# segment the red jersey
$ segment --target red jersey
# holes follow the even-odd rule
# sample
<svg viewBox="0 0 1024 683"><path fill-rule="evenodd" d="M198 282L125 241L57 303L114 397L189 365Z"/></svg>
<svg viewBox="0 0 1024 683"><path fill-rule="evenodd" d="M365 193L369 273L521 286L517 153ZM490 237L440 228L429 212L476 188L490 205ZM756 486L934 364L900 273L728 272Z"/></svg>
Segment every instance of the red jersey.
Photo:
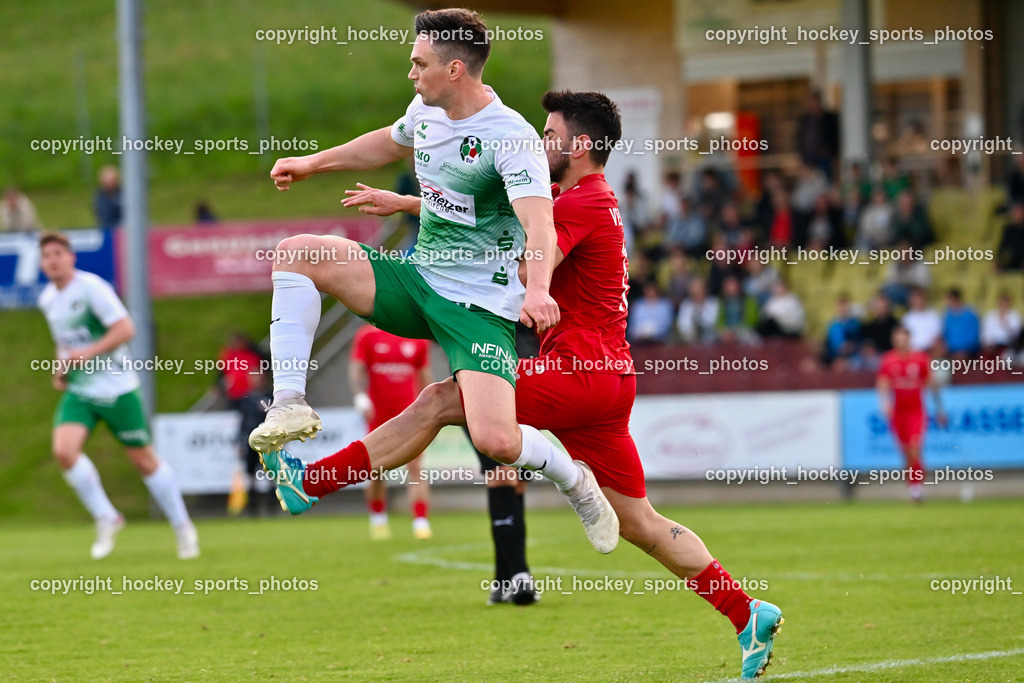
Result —
<svg viewBox="0 0 1024 683"><path fill-rule="evenodd" d="M415 340L402 338L367 324L359 330L354 340L351 358L366 364L369 379L367 393L374 405L375 417L397 415L414 401L420 389L417 377L419 371L429 363L429 343L425 340Z"/></svg>
<svg viewBox="0 0 1024 683"><path fill-rule="evenodd" d="M558 246L565 258L553 273L550 293L559 305L561 316L559 324L542 335L540 355L552 354L570 361L567 370L633 375L633 363L625 337L627 321L628 263L626 254L622 219L616 199L603 174L591 174L581 179L575 186L560 194L557 184L552 188L554 199L553 212Z"/></svg>
<svg viewBox="0 0 1024 683"><path fill-rule="evenodd" d="M923 352L911 352L904 354L894 350L883 354L877 376L888 378L894 398L893 413L922 412L923 408L922 392L929 383L929 356Z"/></svg>
<svg viewBox="0 0 1024 683"><path fill-rule="evenodd" d="M247 348L229 348L222 351L219 358L223 371L225 392L229 400L235 401L244 397L252 388L251 374L261 372L261 358L259 354Z"/></svg>

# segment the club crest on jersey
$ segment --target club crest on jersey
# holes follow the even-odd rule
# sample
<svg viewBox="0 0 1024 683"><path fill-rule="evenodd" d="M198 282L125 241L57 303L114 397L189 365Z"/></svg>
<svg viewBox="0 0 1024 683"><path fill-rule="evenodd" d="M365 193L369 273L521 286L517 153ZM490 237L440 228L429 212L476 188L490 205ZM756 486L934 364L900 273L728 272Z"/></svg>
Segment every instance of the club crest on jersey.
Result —
<svg viewBox="0 0 1024 683"><path fill-rule="evenodd" d="M482 153L482 142L475 136L468 136L463 139L460 148L460 155L463 162L470 165L476 162L480 157Z"/></svg>
<svg viewBox="0 0 1024 683"><path fill-rule="evenodd" d="M400 344L400 350L403 356L410 358L415 354L416 350L416 346L415 342L405 341Z"/></svg>

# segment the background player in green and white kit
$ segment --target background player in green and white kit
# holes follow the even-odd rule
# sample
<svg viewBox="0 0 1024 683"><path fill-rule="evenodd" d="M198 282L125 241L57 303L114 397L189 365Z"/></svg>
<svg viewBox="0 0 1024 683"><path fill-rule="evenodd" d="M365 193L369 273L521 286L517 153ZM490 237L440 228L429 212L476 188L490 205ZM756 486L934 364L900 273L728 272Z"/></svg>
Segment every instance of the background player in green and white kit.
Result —
<svg viewBox="0 0 1024 683"><path fill-rule="evenodd" d="M178 542L178 555L182 560L199 556L198 538L185 506L173 472L168 465L157 458L151 446L150 431L140 397L138 377L130 365L127 343L135 334L133 322L111 286L96 275L75 269L75 256L66 237L58 233L46 233L40 239L42 269L49 282L40 295L38 304L46 318L57 349L57 357L68 372L54 374L54 387L63 392L54 417L53 452L67 480L96 522L97 537L90 553L95 560L104 557L113 550L116 535L124 525L124 519L109 500L94 464L81 449L97 422L105 422L117 440L123 445L154 499L174 528Z"/></svg>
<svg viewBox="0 0 1024 683"><path fill-rule="evenodd" d="M320 292L328 293L373 325L404 338L436 339L447 355L463 396L468 427L475 447L497 461L543 472L564 493L580 517L591 543L601 552L610 552L617 542L618 521L588 468L569 459L536 429L516 424L514 382L516 363L513 322L517 319L541 332L557 324L560 310L548 292L556 243L547 163L539 136L519 114L505 106L482 81L482 71L490 50L487 28L476 13L458 8L419 13L409 75L417 94L404 116L388 128L382 128L337 147L308 156L278 160L270 174L280 191L319 172L366 170L414 155L422 193L421 227L414 255L408 259L387 258L364 245L334 236L301 235L283 240L278 248L288 256L274 263L271 346L274 368L274 402L264 423L250 434L250 443L282 486L287 487L307 509L314 501L300 491L304 465L279 451L289 440L313 437L321 427L319 418L304 401L306 367L320 314ZM339 486L366 473L370 460L361 456L356 467L333 473ZM526 287L516 275L524 246L528 253ZM302 253L316 253L318 258L302 259Z"/></svg>

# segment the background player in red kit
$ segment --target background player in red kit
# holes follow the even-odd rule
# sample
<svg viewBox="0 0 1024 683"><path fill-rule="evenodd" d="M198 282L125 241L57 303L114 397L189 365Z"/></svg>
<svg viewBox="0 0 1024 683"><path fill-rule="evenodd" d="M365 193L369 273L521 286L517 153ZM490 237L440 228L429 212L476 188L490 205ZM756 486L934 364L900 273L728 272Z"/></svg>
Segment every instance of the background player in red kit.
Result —
<svg viewBox="0 0 1024 683"><path fill-rule="evenodd" d="M922 502L925 473L922 458L922 444L926 423L926 418L922 393L926 386L931 386L940 424L946 424L946 416L943 410L938 385L929 369L930 358L926 353L910 351L910 333L905 327L897 326L892 333L893 349L882 356L876 383L881 406L907 464L907 481L911 498L916 502Z"/></svg>
<svg viewBox="0 0 1024 683"><path fill-rule="evenodd" d="M557 235L556 267L549 290L560 306L561 322L542 337L540 357L519 362L516 387L517 420L552 431L572 457L589 465L620 520L620 535L656 559L732 622L741 645L741 672L744 679L760 677L771 658L775 636L783 620L778 606L748 596L692 531L658 514L647 499L641 462L627 427L637 387L631 357L625 339L628 281L623 229L616 200L602 173L605 162L622 133L618 108L602 94L565 92L547 92L542 103L549 113L544 135L552 180L558 185L553 212ZM429 386L406 411L374 432L333 455L308 465L286 455L288 490L283 500L294 515L309 507L309 502L354 482L336 477L367 461L371 469L399 467L436 436L442 425L464 422L459 387L450 379ZM418 210L415 201L368 187L352 198L375 205L381 211Z"/></svg>
<svg viewBox="0 0 1024 683"><path fill-rule="evenodd" d="M372 431L400 413L411 404L422 389L432 382L429 363L429 343L425 340L404 339L369 325L360 328L354 340L349 367L349 383L355 397L353 402L366 421L368 430ZM432 534L428 518L429 496L429 484L421 478L420 455L406 465L409 478L407 490L413 514L413 536L418 539L430 539ZM377 476L369 481L366 491L366 500L370 515L370 537L375 540L385 540L391 537L387 513L387 494L385 482Z"/></svg>

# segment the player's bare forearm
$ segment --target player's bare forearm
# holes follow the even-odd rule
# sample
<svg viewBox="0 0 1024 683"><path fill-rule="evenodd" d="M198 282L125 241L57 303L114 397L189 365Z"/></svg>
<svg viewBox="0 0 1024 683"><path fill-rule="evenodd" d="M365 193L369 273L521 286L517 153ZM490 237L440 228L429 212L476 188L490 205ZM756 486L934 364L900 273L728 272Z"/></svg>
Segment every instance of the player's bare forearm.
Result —
<svg viewBox="0 0 1024 683"><path fill-rule="evenodd" d="M371 170L412 155L414 148L398 144L392 137L390 127L385 127L360 136L349 142L311 155L316 159L317 172Z"/></svg>
<svg viewBox="0 0 1024 683"><path fill-rule="evenodd" d="M526 233L526 268L527 272L526 291L520 317L522 323L540 333L557 325L560 318L559 306L550 295L549 291L557 241L552 215L552 201L541 197L524 197L513 201L512 206Z"/></svg>
<svg viewBox="0 0 1024 683"><path fill-rule="evenodd" d="M282 158L276 162L271 172L271 176L278 189L283 191L289 189L291 183L301 181L315 174L336 171L362 171L376 169L386 164L412 155L413 148L398 144L391 136L390 127L386 127L365 134L347 143L306 156Z"/></svg>

